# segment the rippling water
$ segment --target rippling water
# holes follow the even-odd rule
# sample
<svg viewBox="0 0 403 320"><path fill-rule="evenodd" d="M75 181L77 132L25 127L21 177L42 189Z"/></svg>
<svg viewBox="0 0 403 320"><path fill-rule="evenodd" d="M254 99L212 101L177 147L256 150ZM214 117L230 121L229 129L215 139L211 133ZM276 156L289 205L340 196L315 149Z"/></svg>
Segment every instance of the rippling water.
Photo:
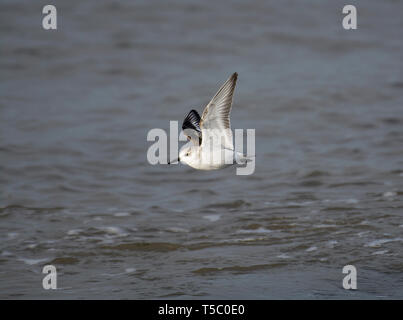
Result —
<svg viewBox="0 0 403 320"><path fill-rule="evenodd" d="M256 298L403 298L403 152L402 1L356 1L359 29L347 32L341 28L341 1L282 2L234 1L230 4L181 1L160 2L142 1L129 3L104 1L54 1L59 13L58 31L44 31L41 27L41 5L31 1L3 1L0 5L0 188L0 298ZM155 128L169 129L169 120L181 120L192 106L200 111L224 80L235 70L240 74L231 119L234 128L256 128L256 173L250 176L236 176L234 168L210 172L196 171L184 166L150 166L146 159L148 130ZM45 291L42 287L42 266L54 264L58 271L58 291ZM359 290L349 291L342 289L342 267L348 264L356 265Z"/></svg>

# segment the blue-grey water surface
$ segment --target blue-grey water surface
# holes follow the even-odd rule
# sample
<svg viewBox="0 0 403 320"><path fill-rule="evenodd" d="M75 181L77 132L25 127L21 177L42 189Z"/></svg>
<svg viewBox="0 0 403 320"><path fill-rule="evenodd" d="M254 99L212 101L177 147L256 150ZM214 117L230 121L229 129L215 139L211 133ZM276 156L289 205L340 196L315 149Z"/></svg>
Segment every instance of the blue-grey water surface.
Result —
<svg viewBox="0 0 403 320"><path fill-rule="evenodd" d="M403 25L401 1L352 1L358 12L358 30L342 29L343 1L77 1L53 1L58 11L58 30L42 30L42 7L48 2L2 0L0 10L0 298L41 299L205 299L209 298L244 299L360 299L403 298ZM150 165L147 161L147 132L153 128L169 129L169 120L181 120L192 107L201 110L220 86L235 70L239 75L231 118L233 128L256 128L256 172L249 176L237 176L234 168L208 172L197 171L182 165ZM58 290L42 289L42 268L51 263L58 270ZM357 291L342 289L343 266L350 264L357 268Z"/></svg>

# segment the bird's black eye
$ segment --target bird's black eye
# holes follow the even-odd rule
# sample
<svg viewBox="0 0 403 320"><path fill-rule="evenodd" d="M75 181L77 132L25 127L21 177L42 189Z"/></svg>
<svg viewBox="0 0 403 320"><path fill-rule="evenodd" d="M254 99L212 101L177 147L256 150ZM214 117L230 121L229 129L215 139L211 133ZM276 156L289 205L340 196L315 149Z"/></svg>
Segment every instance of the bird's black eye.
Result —
<svg viewBox="0 0 403 320"><path fill-rule="evenodd" d="M190 152L186 153L186 156L189 156L190 153L188 153Z"/></svg>

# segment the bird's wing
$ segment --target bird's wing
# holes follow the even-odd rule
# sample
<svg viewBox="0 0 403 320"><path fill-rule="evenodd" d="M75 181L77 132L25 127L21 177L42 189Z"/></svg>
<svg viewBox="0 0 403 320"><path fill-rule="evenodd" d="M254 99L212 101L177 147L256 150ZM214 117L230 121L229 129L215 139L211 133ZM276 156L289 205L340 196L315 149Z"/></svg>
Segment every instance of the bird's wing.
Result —
<svg viewBox="0 0 403 320"><path fill-rule="evenodd" d="M182 129L184 133L188 138L188 140L190 140L196 145L200 145L201 143L202 132L200 128L200 116L196 110L191 110L185 118L182 125Z"/></svg>
<svg viewBox="0 0 403 320"><path fill-rule="evenodd" d="M233 142L230 121L230 115L233 95L236 84L238 74L234 73L223 85L205 108L200 121L200 126L203 138L201 143L207 143L207 140L216 140L212 143L216 144L218 143L228 149L233 149ZM216 141L219 136L221 141L219 142Z"/></svg>

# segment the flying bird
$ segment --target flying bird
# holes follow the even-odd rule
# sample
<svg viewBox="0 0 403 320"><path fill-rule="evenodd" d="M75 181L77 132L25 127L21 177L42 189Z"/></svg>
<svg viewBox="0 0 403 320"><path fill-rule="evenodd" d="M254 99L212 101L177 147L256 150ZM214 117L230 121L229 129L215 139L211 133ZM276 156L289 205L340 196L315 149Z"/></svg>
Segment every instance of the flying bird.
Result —
<svg viewBox="0 0 403 320"><path fill-rule="evenodd" d="M238 74L234 73L222 86L207 105L204 110L201 117L196 110L191 110L187 115L183 121L182 128L190 143L185 144L181 149L177 161L199 170L213 170L223 168L237 163L242 164L246 163L250 158L234 150L233 139L230 122L230 115L234 91L237 82ZM176 160L167 163L176 163Z"/></svg>

